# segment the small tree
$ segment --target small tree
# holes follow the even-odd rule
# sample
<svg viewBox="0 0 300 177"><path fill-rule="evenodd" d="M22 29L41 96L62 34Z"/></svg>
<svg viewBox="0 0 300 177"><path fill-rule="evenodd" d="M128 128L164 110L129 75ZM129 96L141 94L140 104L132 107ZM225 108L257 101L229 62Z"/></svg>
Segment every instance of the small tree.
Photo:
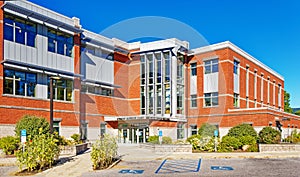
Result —
<svg viewBox="0 0 300 177"><path fill-rule="evenodd" d="M91 158L93 164L93 168L94 170L98 169L102 169L106 168L110 165L112 164L114 158L116 157L118 148L116 138L115 138L108 134L104 134L103 138L102 138L94 143L92 147Z"/></svg>
<svg viewBox="0 0 300 177"><path fill-rule="evenodd" d="M206 136L213 137L214 135L214 131L218 129L217 128L215 125L207 124L209 123L205 123L199 128L198 133L199 135L203 137L208 137Z"/></svg>
<svg viewBox="0 0 300 177"><path fill-rule="evenodd" d="M55 139L53 134L47 133L42 133L44 132L42 128L39 129L39 134L33 137L33 139L27 142L23 153L22 147L18 150L16 154L17 159L20 170L25 166L28 172L29 171L37 170L41 170L45 167L51 166L53 164L54 160L58 158L60 151L59 147L57 144L57 140Z"/></svg>
<svg viewBox="0 0 300 177"><path fill-rule="evenodd" d="M32 139L35 136L40 134L39 129L42 128L42 134L45 134L50 132L50 126L46 119L45 118L32 115L25 115L18 121L15 128L15 132L17 137L20 138L20 134L22 129L26 129L26 131L28 139Z"/></svg>
<svg viewBox="0 0 300 177"><path fill-rule="evenodd" d="M259 133L259 142L261 143L270 144L274 144L279 143L281 139L281 135L280 131L273 129L275 128L269 127L264 127Z"/></svg>

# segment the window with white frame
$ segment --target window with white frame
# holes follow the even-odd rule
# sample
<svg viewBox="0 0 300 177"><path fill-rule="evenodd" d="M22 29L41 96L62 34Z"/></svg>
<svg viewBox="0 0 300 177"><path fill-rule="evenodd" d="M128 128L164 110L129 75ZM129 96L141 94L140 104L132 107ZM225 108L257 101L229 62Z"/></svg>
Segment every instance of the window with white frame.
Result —
<svg viewBox="0 0 300 177"><path fill-rule="evenodd" d="M209 60L204 62L205 68L205 74L208 74L218 72L219 69L217 68L219 67L218 64L218 59L212 59L214 60Z"/></svg>
<svg viewBox="0 0 300 177"><path fill-rule="evenodd" d="M205 106L206 107L218 106L218 92L214 92L212 93L206 93L204 94Z"/></svg>
<svg viewBox="0 0 300 177"><path fill-rule="evenodd" d="M4 17L4 31L3 35L5 40L7 40L33 47L35 47L37 31L36 28L36 24L24 19L18 17L12 16L14 15L5 14Z"/></svg>
<svg viewBox="0 0 300 177"><path fill-rule="evenodd" d="M190 64L191 68L191 74L192 76L196 76L197 74L197 63L192 63Z"/></svg>
<svg viewBox="0 0 300 177"><path fill-rule="evenodd" d="M239 107L239 95L240 94L234 93L233 98L234 96L233 100L233 103L234 107Z"/></svg>
<svg viewBox="0 0 300 177"><path fill-rule="evenodd" d="M234 73L234 74L238 74L239 68L239 62L235 60L234 61L234 71L233 69Z"/></svg>
<svg viewBox="0 0 300 177"><path fill-rule="evenodd" d="M177 139L183 139L184 137L184 124L180 123L178 123L177 128Z"/></svg>
<svg viewBox="0 0 300 177"><path fill-rule="evenodd" d="M197 107L197 95L191 95L191 107L193 108Z"/></svg>
<svg viewBox="0 0 300 177"><path fill-rule="evenodd" d="M101 122L100 125L100 136L103 137L106 132L106 123L105 122Z"/></svg>
<svg viewBox="0 0 300 177"><path fill-rule="evenodd" d="M198 133L197 130L197 125L190 125L191 129L191 135L196 135Z"/></svg>
<svg viewBox="0 0 300 177"><path fill-rule="evenodd" d="M48 29L48 34L47 32L48 40L48 51L51 52L71 57L72 55L74 43L73 40L73 36L69 34L56 30L49 28Z"/></svg>
<svg viewBox="0 0 300 177"><path fill-rule="evenodd" d="M37 82L37 76L35 73L31 73L27 72L19 71L11 69L4 69L4 94L8 94L24 96L31 97L35 97L35 90Z"/></svg>
<svg viewBox="0 0 300 177"><path fill-rule="evenodd" d="M54 132L57 132L59 136L60 134L60 121L58 120L54 120L53 123L53 128Z"/></svg>
<svg viewBox="0 0 300 177"><path fill-rule="evenodd" d="M68 101L72 101L73 97L73 80L64 79L60 79L58 80L53 80L53 98L56 100ZM50 98L50 78L48 75L48 98Z"/></svg>

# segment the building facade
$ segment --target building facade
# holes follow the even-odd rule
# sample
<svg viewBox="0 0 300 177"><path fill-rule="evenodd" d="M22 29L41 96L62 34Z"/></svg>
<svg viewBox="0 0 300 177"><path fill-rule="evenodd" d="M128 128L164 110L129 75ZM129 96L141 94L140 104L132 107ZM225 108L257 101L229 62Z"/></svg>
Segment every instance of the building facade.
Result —
<svg viewBox="0 0 300 177"><path fill-rule="evenodd" d="M271 126L282 125L282 137L288 136L294 128L299 130L300 120L298 116L283 112L284 106L284 78L280 75L247 53L230 42L225 42L190 50L188 42L175 39L169 39L145 43L138 42L128 43L115 38L110 39L82 28L79 18L70 18L26 1L1 1L0 22L0 80L0 136L10 135L14 134L14 128L17 121L26 114L42 116L49 120L50 110L49 104L50 92L50 77L59 76L60 80L55 80L53 85L54 101L54 128L62 136L69 137L75 133L80 133L82 139L93 141L105 133L110 133L118 136L119 142L137 143L146 142L149 136L158 134L159 129L163 131L163 136L169 136L173 139L183 139L197 132L198 128L205 122L216 125L219 129L221 136L225 135L231 127L243 123L250 124L258 131L265 126Z"/></svg>

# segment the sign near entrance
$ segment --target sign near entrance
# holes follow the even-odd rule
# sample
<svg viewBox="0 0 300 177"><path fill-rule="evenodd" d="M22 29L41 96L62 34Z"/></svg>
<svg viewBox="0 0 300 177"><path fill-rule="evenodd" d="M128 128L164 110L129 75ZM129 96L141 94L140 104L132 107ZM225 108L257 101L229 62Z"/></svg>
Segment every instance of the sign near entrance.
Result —
<svg viewBox="0 0 300 177"><path fill-rule="evenodd" d="M162 130L159 130L159 143L162 144L162 137L163 135Z"/></svg>
<svg viewBox="0 0 300 177"><path fill-rule="evenodd" d="M21 132L21 142L24 143L26 142L26 129L22 129Z"/></svg>
<svg viewBox="0 0 300 177"><path fill-rule="evenodd" d="M214 130L214 136L217 137L218 135L218 130Z"/></svg>
<svg viewBox="0 0 300 177"><path fill-rule="evenodd" d="M159 130L159 136L162 137L163 136L162 131L163 130Z"/></svg>

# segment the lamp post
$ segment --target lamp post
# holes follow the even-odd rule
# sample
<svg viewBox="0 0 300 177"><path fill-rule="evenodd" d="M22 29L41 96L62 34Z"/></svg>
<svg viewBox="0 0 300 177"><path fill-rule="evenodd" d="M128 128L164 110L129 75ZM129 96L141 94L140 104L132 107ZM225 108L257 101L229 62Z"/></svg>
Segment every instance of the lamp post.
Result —
<svg viewBox="0 0 300 177"><path fill-rule="evenodd" d="M53 80L58 80L61 78L57 76L51 76L50 79L50 132L52 135L53 131Z"/></svg>

